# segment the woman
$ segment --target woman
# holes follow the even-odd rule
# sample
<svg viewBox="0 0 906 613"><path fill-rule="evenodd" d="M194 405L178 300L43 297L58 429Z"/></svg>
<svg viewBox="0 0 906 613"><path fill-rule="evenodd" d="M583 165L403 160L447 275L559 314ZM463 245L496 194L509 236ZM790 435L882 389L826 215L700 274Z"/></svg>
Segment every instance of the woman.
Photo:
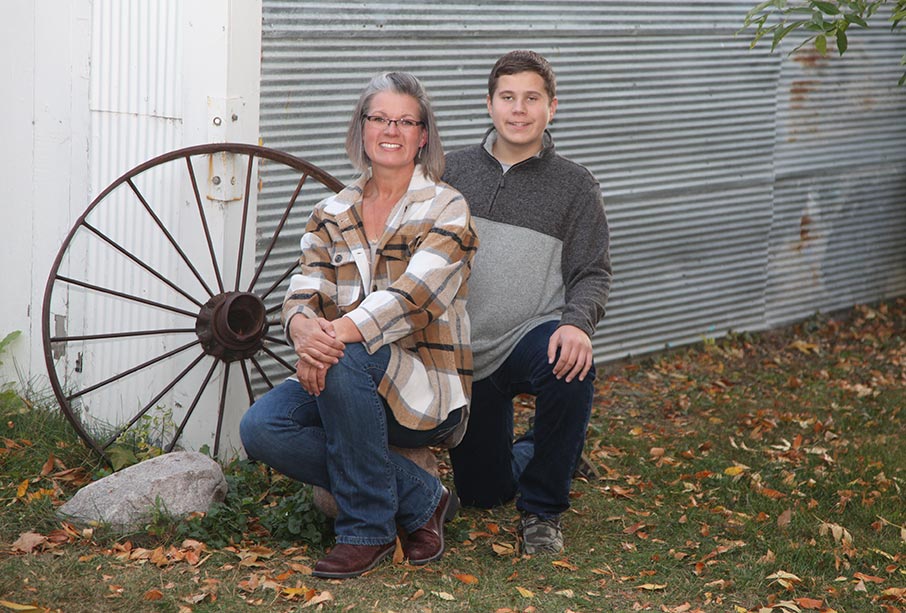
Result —
<svg viewBox="0 0 906 613"><path fill-rule="evenodd" d="M297 480L325 488L333 494L339 510L335 523L337 545L312 569L315 577L352 578L370 569L394 551L398 524L404 532L404 550L411 564L423 564L440 558L444 552L443 521L451 506L451 495L438 479L388 447L452 446L459 442L466 427L472 368L465 300L471 260L478 244L466 203L460 193L439 181L444 169L443 150L427 94L417 79L408 73L393 72L375 77L363 91L347 130L346 149L351 161L363 174L356 182L316 206L301 242L300 272L293 277L283 307L283 323L298 356L296 379L287 380L257 401L243 418L239 432L248 455Z"/></svg>

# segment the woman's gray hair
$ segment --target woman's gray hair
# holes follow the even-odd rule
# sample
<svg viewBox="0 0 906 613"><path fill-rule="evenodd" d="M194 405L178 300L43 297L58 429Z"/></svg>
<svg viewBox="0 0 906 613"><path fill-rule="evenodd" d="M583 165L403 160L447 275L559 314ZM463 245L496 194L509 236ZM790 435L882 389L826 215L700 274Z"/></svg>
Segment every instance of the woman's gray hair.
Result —
<svg viewBox="0 0 906 613"><path fill-rule="evenodd" d="M364 89L356 106L349 124L346 140L346 152L351 162L358 170L363 171L370 167L371 162L364 149L363 134L364 116L369 114L371 101L376 94L387 91L409 96L417 101L420 111L420 121L424 123L427 134L426 144L419 151L415 159L416 163L422 165L426 176L435 181L440 181L445 167L444 151L429 97L419 80L412 73L400 72L387 72L374 77Z"/></svg>

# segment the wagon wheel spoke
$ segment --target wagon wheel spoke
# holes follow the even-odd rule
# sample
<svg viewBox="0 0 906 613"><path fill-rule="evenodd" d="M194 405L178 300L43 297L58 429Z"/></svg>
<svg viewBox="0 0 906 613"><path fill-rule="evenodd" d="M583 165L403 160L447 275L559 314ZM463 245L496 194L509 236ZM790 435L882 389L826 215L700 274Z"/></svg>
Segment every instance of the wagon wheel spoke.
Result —
<svg viewBox="0 0 906 613"><path fill-rule="evenodd" d="M46 284L42 313L45 359L51 384L61 409L85 443L111 462L112 447L130 443L167 451L210 444L215 454L238 451L237 417L279 378L295 372L291 350L282 334L270 333L272 326L280 330L278 298L296 266L298 243L308 215L299 209L338 191L342 186L336 178L299 158L260 146L224 143L185 148L152 159L123 174L100 193L76 221L57 254ZM270 235L265 231L271 210L280 215ZM264 217L256 213L261 198L269 203Z"/></svg>

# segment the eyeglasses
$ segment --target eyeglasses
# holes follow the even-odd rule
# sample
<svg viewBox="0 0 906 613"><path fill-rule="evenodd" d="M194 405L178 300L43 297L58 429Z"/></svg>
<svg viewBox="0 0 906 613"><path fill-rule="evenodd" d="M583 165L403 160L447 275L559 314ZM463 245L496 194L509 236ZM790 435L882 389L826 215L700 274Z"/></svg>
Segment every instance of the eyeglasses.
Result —
<svg viewBox="0 0 906 613"><path fill-rule="evenodd" d="M385 117L374 115L363 115L364 121L377 128L385 129L395 123L399 129L405 131L412 130L420 126L425 126L425 122L408 119L390 119Z"/></svg>

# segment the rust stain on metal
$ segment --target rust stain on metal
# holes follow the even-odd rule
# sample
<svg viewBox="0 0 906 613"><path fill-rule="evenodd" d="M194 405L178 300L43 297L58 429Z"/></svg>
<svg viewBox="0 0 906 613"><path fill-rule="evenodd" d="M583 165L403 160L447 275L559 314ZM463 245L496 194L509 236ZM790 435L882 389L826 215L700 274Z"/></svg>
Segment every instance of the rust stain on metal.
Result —
<svg viewBox="0 0 906 613"><path fill-rule="evenodd" d="M806 214L801 217L800 223L800 241L807 242L811 236L810 231L810 227L812 223L812 218Z"/></svg>
<svg viewBox="0 0 906 613"><path fill-rule="evenodd" d="M814 67L827 61L827 56L823 55L814 49L802 49L793 55L793 59L804 66L809 67Z"/></svg>
<svg viewBox="0 0 906 613"><path fill-rule="evenodd" d="M796 80L791 83L790 90L790 98L791 108L796 109L802 108L804 103L808 100L809 95L817 91L820 86L820 81L816 80Z"/></svg>
<svg viewBox="0 0 906 613"><path fill-rule="evenodd" d="M819 237L818 234L813 231L813 224L814 222L811 216L804 213L800 219L799 236L799 240L795 245L794 250L801 253L804 248L808 246L808 244L815 241Z"/></svg>

